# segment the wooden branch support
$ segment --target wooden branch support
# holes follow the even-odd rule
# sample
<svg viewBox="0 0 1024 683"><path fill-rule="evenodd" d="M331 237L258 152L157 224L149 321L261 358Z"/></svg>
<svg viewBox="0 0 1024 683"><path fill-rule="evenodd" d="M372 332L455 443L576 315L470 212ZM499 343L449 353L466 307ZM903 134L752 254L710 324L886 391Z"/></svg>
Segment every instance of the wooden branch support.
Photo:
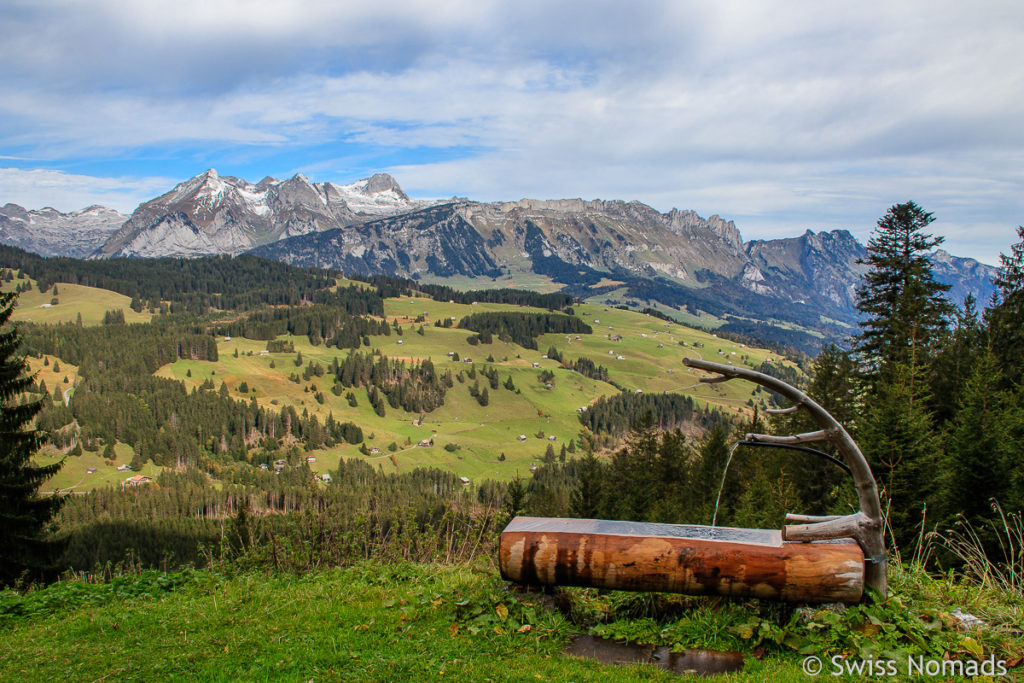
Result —
<svg viewBox="0 0 1024 683"><path fill-rule="evenodd" d="M790 414L795 412L799 410L800 406L798 405L793 405L786 408L777 409L769 408L765 408L764 412L770 415L781 415Z"/></svg>
<svg viewBox="0 0 1024 683"><path fill-rule="evenodd" d="M838 538L837 533L841 533L857 542L865 556L865 584L883 595L887 594L887 571L882 512L875 480L867 462L857 445L843 427L823 408L801 391L778 379L753 370L685 357L683 365L717 373L712 379L719 381L737 378L751 381L774 391L792 402L793 407L804 410L821 429L817 432L789 437L762 435L748 435L746 439L767 442L795 444L805 442L819 435L834 446L851 471L861 510L855 515L836 519L827 519L784 528L784 536L789 540L796 538L807 541Z"/></svg>
<svg viewBox="0 0 1024 683"><path fill-rule="evenodd" d="M748 433L745 438L748 441L753 441L767 443L796 445L797 444L830 441L831 439L830 434L825 430L818 430L820 431L787 436L768 435Z"/></svg>
<svg viewBox="0 0 1024 683"><path fill-rule="evenodd" d="M833 444L853 477L861 508L856 514L841 516L788 515L782 531L599 520L515 517L501 534L499 558L503 578L526 584L587 586L612 589L753 597L800 602L859 602L868 586L886 595L887 573L881 508L873 475L859 448L842 426L820 406L802 392L780 380L752 370L687 358L683 364L720 374L700 379L711 384L741 378L760 384L791 400L794 406L777 412L807 411L821 430L789 436L748 434L746 440L779 446L825 441Z"/></svg>

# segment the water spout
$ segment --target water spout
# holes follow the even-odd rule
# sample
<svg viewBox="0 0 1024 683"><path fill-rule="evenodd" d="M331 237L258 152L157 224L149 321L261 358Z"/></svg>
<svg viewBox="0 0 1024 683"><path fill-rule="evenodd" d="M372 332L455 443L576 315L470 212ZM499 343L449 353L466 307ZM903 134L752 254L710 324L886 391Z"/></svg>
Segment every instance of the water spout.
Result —
<svg viewBox="0 0 1024 683"><path fill-rule="evenodd" d="M719 489L716 498L715 508L711 525L712 527L716 527L717 516L719 509L720 500L726 477L734 452L741 443L737 441L730 449L721 480Z"/></svg>

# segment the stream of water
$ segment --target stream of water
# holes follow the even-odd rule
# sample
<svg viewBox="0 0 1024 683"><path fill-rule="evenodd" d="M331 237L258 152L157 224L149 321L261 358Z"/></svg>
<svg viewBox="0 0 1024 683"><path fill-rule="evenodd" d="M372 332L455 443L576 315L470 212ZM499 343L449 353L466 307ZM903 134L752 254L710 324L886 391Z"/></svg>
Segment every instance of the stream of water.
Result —
<svg viewBox="0 0 1024 683"><path fill-rule="evenodd" d="M735 442L731 449L730 449L721 480L719 489L716 498L715 508L711 526L716 527L717 516L719 509L720 500L729 467L735 451L740 444L740 442Z"/></svg>

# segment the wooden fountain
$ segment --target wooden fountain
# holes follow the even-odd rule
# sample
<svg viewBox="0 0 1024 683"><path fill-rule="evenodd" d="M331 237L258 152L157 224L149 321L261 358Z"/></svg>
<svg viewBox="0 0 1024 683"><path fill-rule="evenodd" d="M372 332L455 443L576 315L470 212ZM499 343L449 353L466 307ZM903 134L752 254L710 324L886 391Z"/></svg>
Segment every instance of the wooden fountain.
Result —
<svg viewBox="0 0 1024 683"><path fill-rule="evenodd" d="M501 534L499 556L502 578L527 585L566 585L625 590L675 592L693 595L712 594L802 602L861 602L867 586L886 596L887 576L882 514L875 480L861 451L845 429L824 409L799 390L778 379L756 371L686 357L684 365L719 374L700 378L702 382L714 383L743 378L777 392L793 404L788 408L768 412L777 414L805 410L821 429L813 432L788 436L746 434L746 443L792 446L814 442L831 442L854 480L861 510L845 516L816 516L788 514L782 530L751 529L585 519L514 517Z"/></svg>

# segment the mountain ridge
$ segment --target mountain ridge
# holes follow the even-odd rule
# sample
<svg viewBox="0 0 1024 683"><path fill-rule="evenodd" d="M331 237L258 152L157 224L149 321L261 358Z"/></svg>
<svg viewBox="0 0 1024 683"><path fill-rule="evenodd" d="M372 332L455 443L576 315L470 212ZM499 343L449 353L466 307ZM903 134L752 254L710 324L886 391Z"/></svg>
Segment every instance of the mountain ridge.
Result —
<svg viewBox="0 0 1024 683"><path fill-rule="evenodd" d="M810 231L782 239L745 241L735 223L716 214L705 218L690 209L673 209L664 213L638 201L568 199L479 202L461 198L446 200L411 200L391 175L376 174L349 184L314 183L301 173L283 181L267 176L256 184L209 169L138 207L129 217L94 206L69 215L44 209L33 213L11 204L0 209L0 241L50 255L107 257L188 257L249 252L295 265L313 266L366 275L380 274L412 278L464 278L508 282L541 282L582 298L647 306L659 305L690 319L711 315L711 324L747 329L756 323L785 328L796 326L811 337L843 338L857 321L856 296L868 250L848 230ZM932 258L936 279L952 286L948 297L958 305L968 293L984 304L993 292L994 267L936 250ZM60 236L75 233L77 221L84 227L61 254ZM807 348L821 343L804 338Z"/></svg>

